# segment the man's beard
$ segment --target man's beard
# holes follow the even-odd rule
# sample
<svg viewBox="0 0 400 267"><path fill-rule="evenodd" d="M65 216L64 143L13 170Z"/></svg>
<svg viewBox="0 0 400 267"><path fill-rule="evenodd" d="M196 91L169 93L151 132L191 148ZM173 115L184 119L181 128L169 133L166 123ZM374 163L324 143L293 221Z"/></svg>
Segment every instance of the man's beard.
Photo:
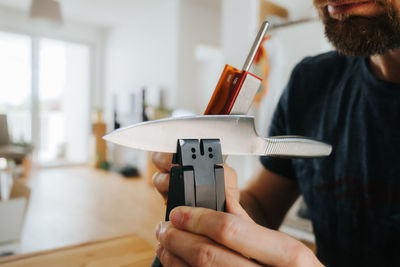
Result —
<svg viewBox="0 0 400 267"><path fill-rule="evenodd" d="M389 51L400 47L400 20L393 7L386 3L382 3L382 0L375 1L385 8L385 14L373 17L350 16L342 20L338 20L330 17L326 7L323 9L321 16L325 26L325 35L336 48L340 54L351 56L369 56L379 54L384 54Z"/></svg>

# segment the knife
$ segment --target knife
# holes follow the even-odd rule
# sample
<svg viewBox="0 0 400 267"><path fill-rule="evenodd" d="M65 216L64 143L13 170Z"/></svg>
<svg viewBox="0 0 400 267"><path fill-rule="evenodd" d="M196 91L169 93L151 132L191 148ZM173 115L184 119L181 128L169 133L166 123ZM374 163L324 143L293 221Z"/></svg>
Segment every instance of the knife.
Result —
<svg viewBox="0 0 400 267"><path fill-rule="evenodd" d="M222 155L262 155L266 156L298 158L309 157L318 157L327 156L331 153L332 147L325 143L308 138L296 136L283 136L263 138L258 135L255 128L254 117L243 115L211 115L203 116L195 116L172 118L144 122L118 129L102 137L107 141L121 145L137 149L161 152L176 153L176 140L183 139L220 139L222 151Z"/></svg>

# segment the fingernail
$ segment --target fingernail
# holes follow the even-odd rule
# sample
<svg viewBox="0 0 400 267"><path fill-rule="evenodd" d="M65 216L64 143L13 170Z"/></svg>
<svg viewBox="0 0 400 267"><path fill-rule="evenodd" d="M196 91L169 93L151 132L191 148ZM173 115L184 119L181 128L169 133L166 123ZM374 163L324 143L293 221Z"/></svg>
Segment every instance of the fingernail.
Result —
<svg viewBox="0 0 400 267"><path fill-rule="evenodd" d="M159 235L162 224L162 222L159 222L155 229L155 232L157 240L159 240Z"/></svg>
<svg viewBox="0 0 400 267"><path fill-rule="evenodd" d="M160 244L156 251L156 254L159 259L160 259L163 249L163 248Z"/></svg>
<svg viewBox="0 0 400 267"><path fill-rule="evenodd" d="M176 226L180 226L182 222L183 218L183 216L182 212L178 211L177 212L176 210L172 212L170 218L171 222Z"/></svg>

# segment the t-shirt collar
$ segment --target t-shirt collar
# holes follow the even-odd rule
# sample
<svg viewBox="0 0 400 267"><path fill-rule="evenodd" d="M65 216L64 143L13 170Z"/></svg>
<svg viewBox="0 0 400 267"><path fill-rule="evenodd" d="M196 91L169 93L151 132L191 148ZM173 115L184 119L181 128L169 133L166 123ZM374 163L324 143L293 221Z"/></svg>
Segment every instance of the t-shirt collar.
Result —
<svg viewBox="0 0 400 267"><path fill-rule="evenodd" d="M393 90L398 91L399 95L400 93L400 83L391 82L382 80L376 77L370 70L368 64L369 66L369 58L365 57L366 58L362 58L361 62L362 73L365 79L372 84L374 88L375 87L379 89L388 90Z"/></svg>

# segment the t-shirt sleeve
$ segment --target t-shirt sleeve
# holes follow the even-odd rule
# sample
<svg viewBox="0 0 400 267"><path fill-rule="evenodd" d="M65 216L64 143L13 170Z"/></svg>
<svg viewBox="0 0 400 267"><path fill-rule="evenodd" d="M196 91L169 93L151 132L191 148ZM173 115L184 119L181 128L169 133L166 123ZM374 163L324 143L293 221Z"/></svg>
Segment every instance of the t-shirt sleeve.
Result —
<svg viewBox="0 0 400 267"><path fill-rule="evenodd" d="M298 65L293 71L289 81L279 101L274 113L270 127L269 132L269 136L275 136L290 135L289 130L289 118L288 109L290 92L295 85L295 75L297 71ZM290 179L296 179L296 177L292 163L292 160L290 159L277 158L265 156L261 156L260 160L263 166L267 169L272 172Z"/></svg>

